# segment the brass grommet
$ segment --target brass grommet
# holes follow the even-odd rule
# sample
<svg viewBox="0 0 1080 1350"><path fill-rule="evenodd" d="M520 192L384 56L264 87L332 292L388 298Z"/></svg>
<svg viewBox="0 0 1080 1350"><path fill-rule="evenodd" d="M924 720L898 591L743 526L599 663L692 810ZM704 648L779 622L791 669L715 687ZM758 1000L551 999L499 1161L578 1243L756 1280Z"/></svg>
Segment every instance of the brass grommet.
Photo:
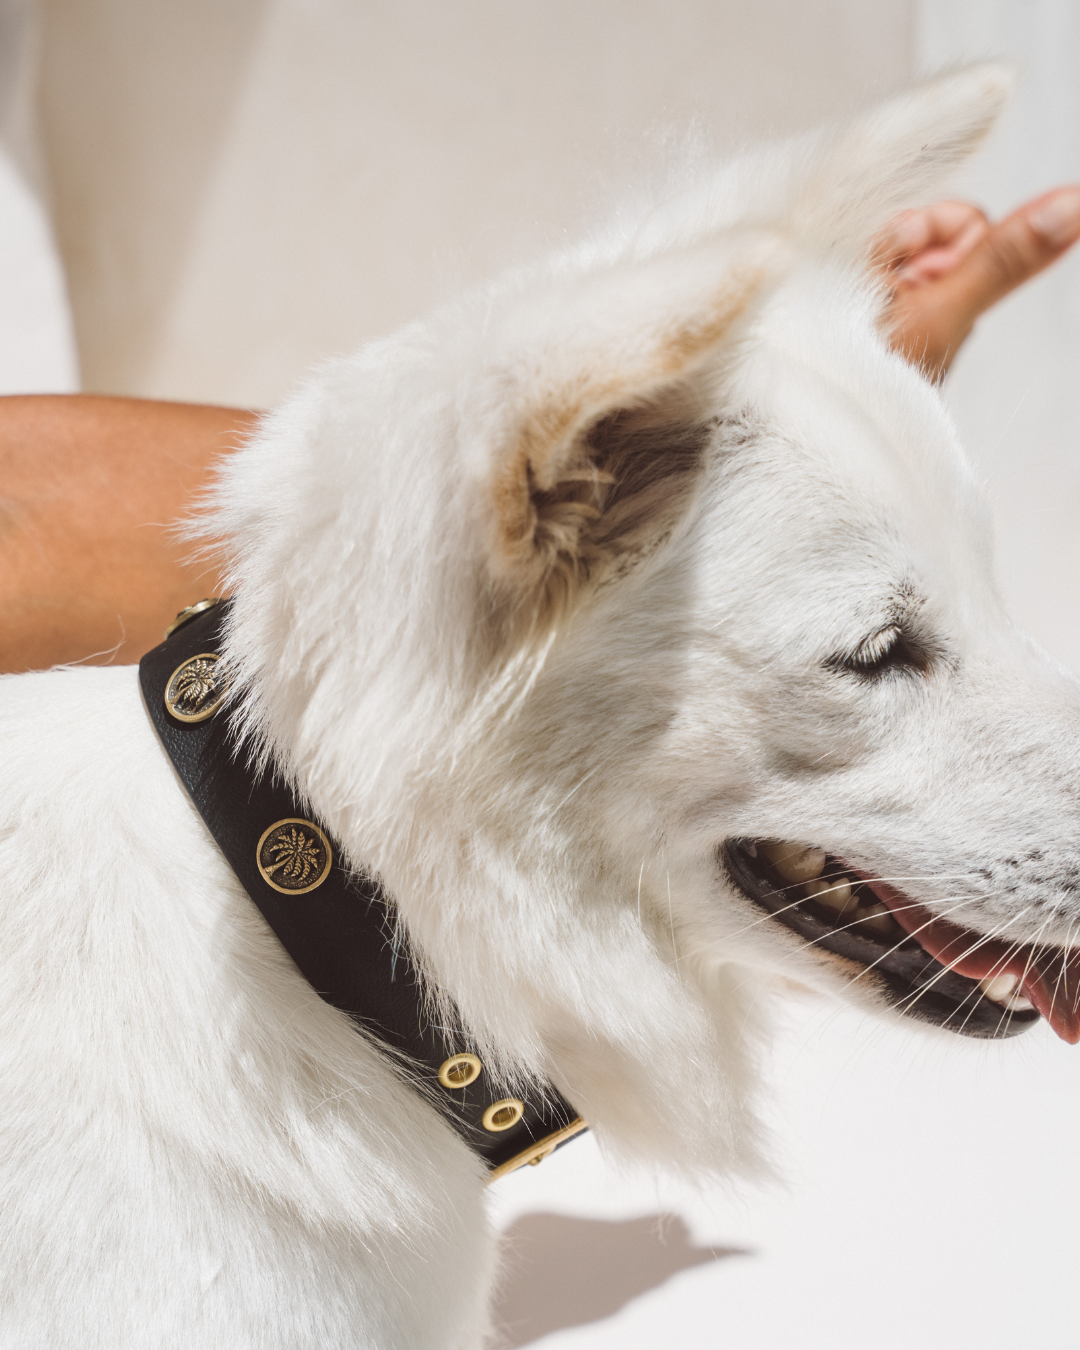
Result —
<svg viewBox="0 0 1080 1350"><path fill-rule="evenodd" d="M185 660L173 671L165 687L164 698L166 709L176 720L187 723L199 723L211 717L221 705L227 692L227 682L219 656L214 653L200 653Z"/></svg>
<svg viewBox="0 0 1080 1350"><path fill-rule="evenodd" d="M271 825L262 835L257 846L255 863L265 882L278 892L289 895L301 895L313 891L326 879L332 864L332 850L327 837L318 826L303 818L286 818Z"/></svg>
<svg viewBox="0 0 1080 1350"><path fill-rule="evenodd" d="M449 1058L440 1067L438 1074L438 1082L447 1090L456 1090L465 1088L479 1077L483 1067L479 1058L472 1053L460 1053Z"/></svg>
<svg viewBox="0 0 1080 1350"><path fill-rule="evenodd" d="M179 611L174 620L165 630L164 636L166 640L176 631L185 624L207 610L221 603L221 597L207 597Z"/></svg>
<svg viewBox="0 0 1080 1350"><path fill-rule="evenodd" d="M489 1106L485 1111L482 1118L482 1123L485 1129L492 1132L500 1132L511 1128L521 1120L524 1113L524 1105L519 1099L507 1098L496 1102Z"/></svg>

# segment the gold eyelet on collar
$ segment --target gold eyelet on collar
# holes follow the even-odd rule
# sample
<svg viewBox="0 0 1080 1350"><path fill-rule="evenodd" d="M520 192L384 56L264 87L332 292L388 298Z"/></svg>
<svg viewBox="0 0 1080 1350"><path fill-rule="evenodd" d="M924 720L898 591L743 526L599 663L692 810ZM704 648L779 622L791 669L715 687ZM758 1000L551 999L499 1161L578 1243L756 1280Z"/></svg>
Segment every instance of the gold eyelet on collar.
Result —
<svg viewBox="0 0 1080 1350"><path fill-rule="evenodd" d="M520 1100L512 1098L506 1098L491 1104L485 1111L482 1118L483 1127L487 1130L493 1132L500 1132L511 1128L522 1119L524 1112L524 1105Z"/></svg>
<svg viewBox="0 0 1080 1350"><path fill-rule="evenodd" d="M460 1053L449 1058L440 1067L438 1073L438 1081L447 1090L458 1090L463 1089L473 1082L480 1076L483 1067L479 1058L472 1053Z"/></svg>
<svg viewBox="0 0 1080 1350"><path fill-rule="evenodd" d="M207 597L177 612L176 619L165 629L164 636L166 640L177 630L195 617L222 602L222 597Z"/></svg>

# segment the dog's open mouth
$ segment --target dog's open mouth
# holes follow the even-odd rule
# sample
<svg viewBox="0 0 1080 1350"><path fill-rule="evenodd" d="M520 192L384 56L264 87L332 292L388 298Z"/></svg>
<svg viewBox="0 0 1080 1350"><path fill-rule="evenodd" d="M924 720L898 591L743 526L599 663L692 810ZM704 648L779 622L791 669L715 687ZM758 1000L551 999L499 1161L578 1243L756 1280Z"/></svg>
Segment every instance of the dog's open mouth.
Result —
<svg viewBox="0 0 1080 1350"><path fill-rule="evenodd" d="M898 1010L917 1018L975 1037L1000 1038L1018 1034L1044 1016L1057 1035L1071 1044L1080 1043L1080 949L1023 946L988 937L940 919L885 881L858 871L832 855L799 844L735 839L724 845L728 869L739 888L760 906L811 944L864 966L854 978L872 978Z"/></svg>

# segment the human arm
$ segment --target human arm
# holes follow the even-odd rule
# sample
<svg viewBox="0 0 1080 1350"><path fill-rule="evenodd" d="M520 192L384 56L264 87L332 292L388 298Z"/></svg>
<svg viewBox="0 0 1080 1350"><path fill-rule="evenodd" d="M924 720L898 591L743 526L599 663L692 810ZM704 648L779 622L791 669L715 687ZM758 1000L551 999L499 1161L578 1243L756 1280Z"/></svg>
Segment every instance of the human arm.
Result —
<svg viewBox="0 0 1080 1350"><path fill-rule="evenodd" d="M220 589L215 568L192 558L192 545L179 537L177 526L210 481L214 461L237 446L256 421L257 414L239 409L82 395L0 397L0 671L21 671L72 661L130 663L161 639L163 627L184 604Z"/></svg>

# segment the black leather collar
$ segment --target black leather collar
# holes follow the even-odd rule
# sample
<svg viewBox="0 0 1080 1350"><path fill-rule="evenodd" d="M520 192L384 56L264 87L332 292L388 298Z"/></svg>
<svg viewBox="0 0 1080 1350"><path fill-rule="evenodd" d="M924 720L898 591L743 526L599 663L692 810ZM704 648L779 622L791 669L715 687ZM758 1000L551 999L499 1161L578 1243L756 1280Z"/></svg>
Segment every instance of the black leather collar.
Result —
<svg viewBox="0 0 1080 1350"><path fill-rule="evenodd" d="M373 880L345 869L339 847L270 773L257 778L230 740L227 716L216 716L226 690L219 658L222 622L230 602L207 601L182 612L162 643L140 662L140 681L150 719L192 800L232 868L303 975L326 1001L350 1015L384 1046L411 1059L418 1087L436 1100L458 1132L491 1169L490 1180L523 1164L537 1162L585 1128L585 1124L551 1085L523 1100L493 1096L484 1068L456 1027L433 1027L426 1014L422 991L409 952L396 940L391 901Z"/></svg>

